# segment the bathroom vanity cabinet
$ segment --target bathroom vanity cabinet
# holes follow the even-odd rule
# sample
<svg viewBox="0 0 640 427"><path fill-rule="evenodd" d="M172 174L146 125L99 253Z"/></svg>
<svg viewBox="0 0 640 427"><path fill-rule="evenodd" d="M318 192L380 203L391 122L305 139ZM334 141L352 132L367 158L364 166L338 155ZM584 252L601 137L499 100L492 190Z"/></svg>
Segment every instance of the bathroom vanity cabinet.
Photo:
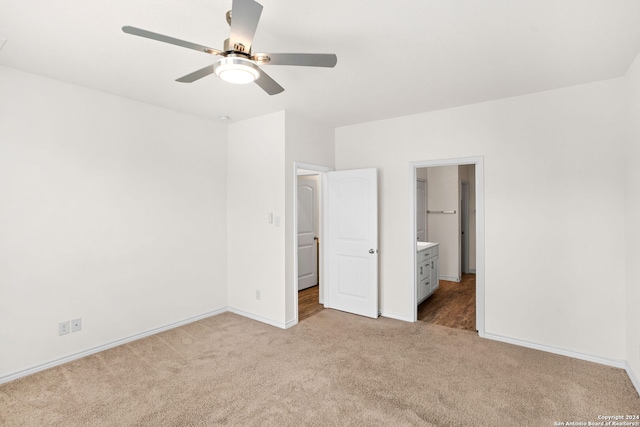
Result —
<svg viewBox="0 0 640 427"><path fill-rule="evenodd" d="M439 270L438 265L439 243L419 242L417 249L417 267L416 271L418 287L417 288L417 303L419 304L428 298L439 286Z"/></svg>

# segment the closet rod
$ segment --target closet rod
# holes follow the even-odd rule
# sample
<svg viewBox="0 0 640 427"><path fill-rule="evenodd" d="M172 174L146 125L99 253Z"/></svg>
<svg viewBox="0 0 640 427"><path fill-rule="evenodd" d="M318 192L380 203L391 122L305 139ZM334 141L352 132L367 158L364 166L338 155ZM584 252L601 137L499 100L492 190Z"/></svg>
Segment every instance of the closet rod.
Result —
<svg viewBox="0 0 640 427"><path fill-rule="evenodd" d="M457 212L454 210L443 210L437 211L431 210L427 210L427 213L442 214L454 214Z"/></svg>

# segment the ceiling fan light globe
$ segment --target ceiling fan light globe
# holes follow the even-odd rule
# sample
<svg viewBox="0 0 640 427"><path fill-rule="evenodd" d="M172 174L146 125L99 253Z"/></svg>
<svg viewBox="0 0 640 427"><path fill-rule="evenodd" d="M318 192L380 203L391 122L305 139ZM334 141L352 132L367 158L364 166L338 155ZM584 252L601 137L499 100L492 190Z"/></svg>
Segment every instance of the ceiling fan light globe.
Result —
<svg viewBox="0 0 640 427"><path fill-rule="evenodd" d="M242 69L227 69L219 72L218 76L225 81L235 84L247 84L252 82L256 80L257 76L253 73L249 71Z"/></svg>
<svg viewBox="0 0 640 427"><path fill-rule="evenodd" d="M221 59L214 64L214 71L216 75L225 81L235 84L245 84L253 82L260 77L260 70L253 62L247 59L239 57L226 57Z"/></svg>

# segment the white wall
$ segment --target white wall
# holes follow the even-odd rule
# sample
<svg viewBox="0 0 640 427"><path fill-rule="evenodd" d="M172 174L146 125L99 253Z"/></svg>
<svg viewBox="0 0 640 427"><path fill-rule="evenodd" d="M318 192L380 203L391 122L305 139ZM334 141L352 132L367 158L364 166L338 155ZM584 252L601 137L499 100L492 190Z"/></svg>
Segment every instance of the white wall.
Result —
<svg viewBox="0 0 640 427"><path fill-rule="evenodd" d="M640 54L626 74L625 80L629 95L628 103L629 111L629 135L625 151L626 159L626 207L625 211L626 241L626 313L627 339L626 358L633 370L636 380L640 381L640 243L640 225L638 221L640 214ZM640 383L636 383L636 388L640 387Z"/></svg>
<svg viewBox="0 0 640 427"><path fill-rule="evenodd" d="M427 210L432 211L452 211L456 213L427 213L427 226L428 232L427 241L439 243L439 276L441 280L459 281L461 276L460 251L460 207L458 166L427 167Z"/></svg>
<svg viewBox="0 0 640 427"><path fill-rule="evenodd" d="M279 327L287 327L294 324L297 280L295 276L293 259L295 247L294 220L293 210L295 175L294 162L302 162L324 166L332 166L334 157L333 130L296 115L284 111L235 123L229 126L227 214L228 212L229 305L236 312ZM269 211L279 218L280 225L269 224L267 220ZM261 299L256 299L256 290L260 291Z"/></svg>
<svg viewBox="0 0 640 427"><path fill-rule="evenodd" d="M227 208L228 240L228 266L229 306L240 313L282 327L285 321L285 133L285 112L278 112L229 125ZM270 224L268 220L269 211L274 214L274 222ZM260 300L256 296L256 291L260 291Z"/></svg>
<svg viewBox="0 0 640 427"><path fill-rule="evenodd" d="M0 378L63 357L226 307L226 229L225 225L226 151L226 129L216 123L14 70L0 66L0 349ZM58 337L58 322L82 317L82 331Z"/></svg>
<svg viewBox="0 0 640 427"><path fill-rule="evenodd" d="M485 184L486 332L585 354L620 360L625 358L625 310L621 305L625 298L624 211L623 133L625 117L622 78L457 108L340 128L336 129L336 167L340 169L374 167L380 171L381 271L381 311L412 318L410 256L407 245L412 228L409 223L410 161L484 156Z"/></svg>

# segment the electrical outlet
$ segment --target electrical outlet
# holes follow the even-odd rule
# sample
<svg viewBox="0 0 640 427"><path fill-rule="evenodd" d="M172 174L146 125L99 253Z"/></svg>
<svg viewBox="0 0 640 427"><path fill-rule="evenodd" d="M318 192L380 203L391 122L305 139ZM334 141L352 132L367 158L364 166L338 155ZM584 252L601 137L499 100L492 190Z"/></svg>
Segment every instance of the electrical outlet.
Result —
<svg viewBox="0 0 640 427"><path fill-rule="evenodd" d="M260 300L261 298L261 294L260 290L256 290L256 300Z"/></svg>
<svg viewBox="0 0 640 427"><path fill-rule="evenodd" d="M70 326L69 321L59 322L58 332L60 336L63 335L69 334L70 330Z"/></svg>
<svg viewBox="0 0 640 427"><path fill-rule="evenodd" d="M82 319L80 318L75 319L71 320L71 332L76 332L81 330L82 328Z"/></svg>

